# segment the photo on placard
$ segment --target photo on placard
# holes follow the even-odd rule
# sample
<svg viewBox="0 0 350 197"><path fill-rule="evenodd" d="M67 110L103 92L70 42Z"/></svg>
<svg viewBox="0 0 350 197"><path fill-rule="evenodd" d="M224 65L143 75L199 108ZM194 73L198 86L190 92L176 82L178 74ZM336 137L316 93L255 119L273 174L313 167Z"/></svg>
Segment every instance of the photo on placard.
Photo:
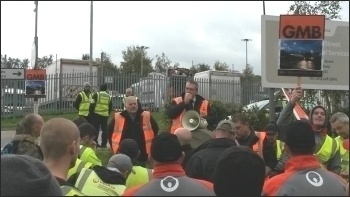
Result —
<svg viewBox="0 0 350 197"><path fill-rule="evenodd" d="M291 76L314 77L322 77L323 69L322 62L322 58L323 40L300 40L280 39L279 46L279 63L278 76Z"/></svg>
<svg viewBox="0 0 350 197"><path fill-rule="evenodd" d="M41 98L45 97L45 82L47 81L41 80L26 80L25 83L25 93L26 97L34 97Z"/></svg>

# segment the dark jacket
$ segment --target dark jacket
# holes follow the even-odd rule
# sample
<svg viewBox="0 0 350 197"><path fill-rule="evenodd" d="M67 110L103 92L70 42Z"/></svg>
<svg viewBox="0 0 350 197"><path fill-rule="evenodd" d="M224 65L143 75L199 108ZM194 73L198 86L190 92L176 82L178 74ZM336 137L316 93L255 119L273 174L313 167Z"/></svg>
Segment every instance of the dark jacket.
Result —
<svg viewBox="0 0 350 197"><path fill-rule="evenodd" d="M288 102L286 106L283 109L277 121L277 125L281 128L280 131L281 132L280 136L282 136L281 140L284 141L285 135L285 130L290 122L290 117L291 117L293 113L294 105L290 102ZM333 172L339 175L340 174L341 166L341 159L339 150L337 150L333 157L331 157L326 163L322 163L327 167L328 170ZM323 128L322 130L324 131L318 131L314 130L316 143L315 152L316 153L320 150L325 141L327 133L327 130L325 133L324 130L327 129L327 121L328 119L326 115L325 123ZM289 158L287 154L286 156L282 158L279 162L277 167L278 171L283 171L284 166L286 162ZM311 115L315 109L316 107L320 107L321 106L317 106L310 111L309 120L312 125L311 119Z"/></svg>
<svg viewBox="0 0 350 197"><path fill-rule="evenodd" d="M166 114L169 118L174 119L179 116L182 112L184 110L186 111L191 110L195 110L199 113L200 112L200 108L203 101L204 100L205 100L202 96L198 95L196 95L196 99L194 103L194 107L189 103L190 104L185 104L184 101L183 101L178 104L173 100L168 108L167 107ZM211 111L211 107L212 106L208 105L208 113L206 117L202 117L207 120L208 126L208 130L213 130L215 126L215 118L212 113ZM185 93L182 93L182 99L184 99L184 97Z"/></svg>
<svg viewBox="0 0 350 197"><path fill-rule="evenodd" d="M75 103L74 101L74 106L78 111L79 109L79 107L82 100L82 98L80 94L80 92L76 98ZM89 92L85 92L85 93L88 97L91 93Z"/></svg>
<svg viewBox="0 0 350 197"><path fill-rule="evenodd" d="M194 154L192 156L188 162L186 168L186 173L189 177L199 179L205 180L211 182L213 182L214 171L216 166L216 163L218 159L222 152L231 147L236 145L234 141L230 139L226 138L215 138L217 139L212 139L209 144L205 148Z"/></svg>
<svg viewBox="0 0 350 197"><path fill-rule="evenodd" d="M95 113L95 112L97 97L98 94L96 93L94 93L92 97L92 98L95 102L90 104L89 111L90 115L91 114L100 115ZM110 99L108 110L108 114L111 114L112 108L113 108L112 103L112 102Z"/></svg>
<svg viewBox="0 0 350 197"><path fill-rule="evenodd" d="M278 162L277 157L276 150L272 142L271 144L265 136L265 138L263 142L263 157L266 167L267 165L270 169L274 169ZM253 145L257 143L259 140L259 138L258 138L253 130L251 130L251 134L246 139L242 140L237 139L237 140L241 146L247 146L251 148L253 148Z"/></svg>
<svg viewBox="0 0 350 197"><path fill-rule="evenodd" d="M139 109L136 115L135 119L130 118L130 117L127 111L125 110L120 113L125 119L124 127L122 132L121 141L125 139L134 139L137 143L140 149L140 155L138 159L142 163L148 160L148 156L146 152L145 138L144 133L142 127L142 123L143 121L141 115L143 111ZM112 137L114 129L115 123L115 116L113 116L111 121L108 127L109 141L110 144L112 144ZM158 133L159 128L157 123L151 115L151 126L154 133L155 137Z"/></svg>
<svg viewBox="0 0 350 197"><path fill-rule="evenodd" d="M183 168L185 169L188 162L192 155L193 148L192 148L190 144L186 144L181 146L182 150L183 151L185 155L182 163Z"/></svg>

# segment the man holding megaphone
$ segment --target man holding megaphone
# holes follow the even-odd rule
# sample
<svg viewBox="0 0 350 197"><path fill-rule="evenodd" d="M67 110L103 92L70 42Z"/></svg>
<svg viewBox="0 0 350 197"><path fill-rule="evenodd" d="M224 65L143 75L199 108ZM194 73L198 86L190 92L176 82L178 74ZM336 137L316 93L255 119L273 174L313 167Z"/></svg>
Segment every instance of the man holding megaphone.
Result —
<svg viewBox="0 0 350 197"><path fill-rule="evenodd" d="M188 80L186 84L185 92L179 97L174 98L171 104L168 108L166 113L168 117L172 118L172 124L170 130L171 133L174 133L176 129L182 127L188 129L192 131L192 141L191 145L194 149L206 141L213 138L213 133L207 129L207 125L212 126L214 121L214 117L212 116L209 102L201 96L197 94L198 92L198 83L192 80Z"/></svg>

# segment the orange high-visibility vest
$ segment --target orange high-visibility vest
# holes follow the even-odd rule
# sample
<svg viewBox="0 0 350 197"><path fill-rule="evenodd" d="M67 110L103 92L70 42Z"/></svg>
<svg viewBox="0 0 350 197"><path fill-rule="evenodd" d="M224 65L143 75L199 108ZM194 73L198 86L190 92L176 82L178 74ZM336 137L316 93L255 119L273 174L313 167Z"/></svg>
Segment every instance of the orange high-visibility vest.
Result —
<svg viewBox="0 0 350 197"><path fill-rule="evenodd" d="M173 133L174 133L177 128L181 128L182 127L181 120L182 117L185 112L185 110L183 110L180 115L172 120L172 125L170 130L172 134ZM205 116L207 116L208 112L208 108L209 102L207 100L203 100L200 109L200 113L201 113ZM183 101L182 97L178 97L173 99L176 103L177 104L178 104Z"/></svg>
<svg viewBox="0 0 350 197"><path fill-rule="evenodd" d="M253 145L253 150L258 153L259 156L264 159L263 156L263 142L265 138L266 134L266 132L255 132L257 137L259 138L258 142Z"/></svg>
<svg viewBox="0 0 350 197"><path fill-rule="evenodd" d="M114 153L117 153L121 139L123 130L125 125L125 118L118 113L115 113L115 121L114 130L112 136L112 148ZM141 114L142 118L142 126L144 134L145 140L146 150L147 154L150 154L150 149L152 140L154 137L154 132L153 132L150 119L151 119L151 115L149 111L145 111Z"/></svg>

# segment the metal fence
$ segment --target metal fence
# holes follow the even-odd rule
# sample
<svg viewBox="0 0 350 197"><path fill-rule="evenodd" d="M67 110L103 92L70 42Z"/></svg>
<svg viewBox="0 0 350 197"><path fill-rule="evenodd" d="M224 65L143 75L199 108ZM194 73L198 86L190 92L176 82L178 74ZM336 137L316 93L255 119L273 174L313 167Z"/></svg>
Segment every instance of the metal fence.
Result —
<svg viewBox="0 0 350 197"><path fill-rule="evenodd" d="M166 77L165 75L157 73L151 73L146 77L140 77L139 75L129 74L111 73L100 75L97 73L93 73L92 92L98 91L98 86L103 83L107 84L109 94L112 96L113 109L120 109L122 104L122 99L127 88L132 88L134 92L135 96L139 97L143 107L156 111L160 109L173 98L180 95L185 89L186 81L192 78L181 76L176 76ZM47 75L47 78L45 90L46 98L39 98L39 114L54 114L77 113L74 104L76 97L83 88L83 83L90 81L90 73L72 73L70 74L59 74ZM209 100L218 100L223 102L227 102L246 105L256 101L269 98L267 90L263 89L260 82L249 82L243 83L239 80L218 80L196 79L199 85L198 94ZM15 117L24 115L33 112L33 98L25 98L25 82L22 80L10 80L2 79L1 82L2 91L1 96L1 117Z"/></svg>

